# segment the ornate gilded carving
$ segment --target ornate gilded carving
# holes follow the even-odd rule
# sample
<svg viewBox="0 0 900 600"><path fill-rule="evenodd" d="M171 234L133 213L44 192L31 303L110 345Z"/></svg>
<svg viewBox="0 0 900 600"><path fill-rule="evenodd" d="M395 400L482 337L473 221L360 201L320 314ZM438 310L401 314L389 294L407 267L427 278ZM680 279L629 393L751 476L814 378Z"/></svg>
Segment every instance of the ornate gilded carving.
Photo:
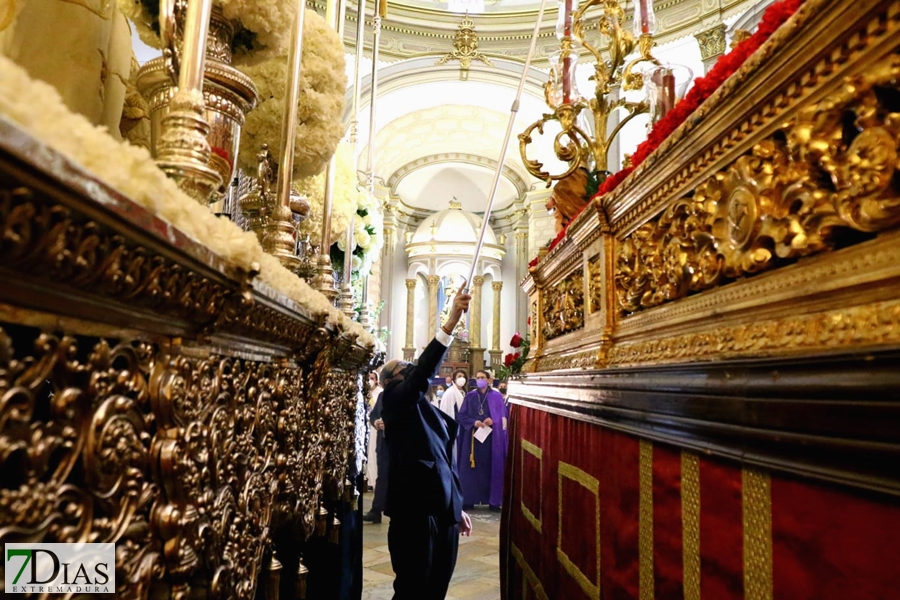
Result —
<svg viewBox="0 0 900 600"><path fill-rule="evenodd" d="M3 185L0 189L0 263L6 267L121 301L170 314L202 324L211 321L231 289L150 252L144 247L130 243L123 237L94 221L85 219L65 206L43 202L26 187Z"/></svg>
<svg viewBox="0 0 900 600"><path fill-rule="evenodd" d="M308 536L324 493L339 493L353 446L360 380L358 374L333 368L352 340L331 344L304 369L288 362L251 361L184 349L177 345L156 348L141 341L110 343L102 339L42 334L33 329L12 325L0 329L0 462L6 479L0 490L0 542L31 540L69 542L84 540L117 543L117 596L147 598L151 586L166 585L172 598L187 598L201 584L210 598L253 599L271 544L271 526L297 523Z"/></svg>
<svg viewBox="0 0 900 600"><path fill-rule="evenodd" d="M771 137L754 145L752 151L701 184L690 198L677 199L657 220L644 224L620 243L617 250L616 293L622 311L633 312L710 288L728 280L769 269L788 260L834 248L842 230L876 232L900 224L900 200L894 188L900 133L900 118L887 99L887 92L897 92L895 82L900 74L900 58L892 56L869 68L865 74L849 79L831 95L803 110L793 122Z"/></svg>
<svg viewBox="0 0 900 600"><path fill-rule="evenodd" d="M604 292L603 271L603 265L599 254L588 261L589 285L589 314L595 313L601 309Z"/></svg>
<svg viewBox="0 0 900 600"><path fill-rule="evenodd" d="M580 272L563 279L557 285L543 289L542 308L542 333L545 339L549 340L564 334L580 329L584 326L584 287L583 276Z"/></svg>
<svg viewBox="0 0 900 600"><path fill-rule="evenodd" d="M704 62L710 59L720 56L725 52L726 46L726 26L721 23L709 29L693 35L697 39L701 54L701 58Z"/></svg>
<svg viewBox="0 0 900 600"><path fill-rule="evenodd" d="M454 50L444 56L435 64L440 65L445 64L452 60L460 60L460 71L468 71L472 60L480 61L489 67L493 67L491 61L482 53L478 49L478 37L475 31L475 25L473 21L467 14L458 27L454 40Z"/></svg>
<svg viewBox="0 0 900 600"><path fill-rule="evenodd" d="M783 355L793 353L844 348L851 344L857 347L900 343L900 301L888 301L875 304L749 323L726 327L707 328L690 333L641 342L616 344L609 351L609 365L665 363L740 357Z"/></svg>

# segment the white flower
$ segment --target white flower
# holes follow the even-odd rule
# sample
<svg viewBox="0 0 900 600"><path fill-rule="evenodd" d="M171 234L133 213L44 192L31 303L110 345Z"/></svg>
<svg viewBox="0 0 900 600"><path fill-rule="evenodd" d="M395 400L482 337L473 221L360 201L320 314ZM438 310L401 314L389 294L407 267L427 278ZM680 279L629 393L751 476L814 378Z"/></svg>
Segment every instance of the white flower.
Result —
<svg viewBox="0 0 900 600"><path fill-rule="evenodd" d="M306 12L301 73L301 91L297 106L298 122L295 132L293 177L297 178L308 177L321 172L333 155L344 132L342 119L347 81L344 66L345 56L342 41L335 31L328 27L323 18L311 10ZM287 89L287 60L284 55L240 69L257 85L260 96L259 106L248 114L241 135L239 165L254 172L256 166L256 157L262 144L266 143L276 162L280 161L282 119Z"/></svg>
<svg viewBox="0 0 900 600"><path fill-rule="evenodd" d="M368 232L364 230L360 231L355 231L355 238L357 245L361 247L365 250L368 250L372 240Z"/></svg>
<svg viewBox="0 0 900 600"><path fill-rule="evenodd" d="M359 271L362 265L363 261L359 256L353 255L351 259L351 269L354 271Z"/></svg>

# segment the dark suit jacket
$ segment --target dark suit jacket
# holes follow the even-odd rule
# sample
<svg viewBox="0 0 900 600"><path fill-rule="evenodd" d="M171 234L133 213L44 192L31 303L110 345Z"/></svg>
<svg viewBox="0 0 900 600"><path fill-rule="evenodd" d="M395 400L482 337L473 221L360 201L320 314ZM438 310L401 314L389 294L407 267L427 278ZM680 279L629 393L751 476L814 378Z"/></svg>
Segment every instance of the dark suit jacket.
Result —
<svg viewBox="0 0 900 600"><path fill-rule="evenodd" d="M381 392L376 400L376 401L370 412L369 420L373 428L376 420L382 418L383 402L382 400L385 393ZM376 429L376 452L387 451L383 450L384 442L384 430Z"/></svg>
<svg viewBox="0 0 900 600"><path fill-rule="evenodd" d="M460 484L452 466L452 449L457 436L458 424L425 399L429 381L434 376L447 348L434 338L422 353L414 370L402 381L389 384L382 394L383 404L381 416L385 424L385 440L389 451L390 461L386 514L394 519L398 516L428 515L451 518L455 523L461 520L462 496Z"/></svg>

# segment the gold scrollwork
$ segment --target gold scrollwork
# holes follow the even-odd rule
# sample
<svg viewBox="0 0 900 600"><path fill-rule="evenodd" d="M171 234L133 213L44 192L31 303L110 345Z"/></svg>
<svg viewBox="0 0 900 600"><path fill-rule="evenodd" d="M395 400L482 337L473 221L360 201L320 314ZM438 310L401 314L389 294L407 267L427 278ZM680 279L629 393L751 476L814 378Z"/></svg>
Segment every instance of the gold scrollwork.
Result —
<svg viewBox="0 0 900 600"><path fill-rule="evenodd" d="M604 291L603 278L603 266L600 256L596 256L588 261L589 285L589 310L590 314L596 313L601 309Z"/></svg>
<svg viewBox="0 0 900 600"><path fill-rule="evenodd" d="M856 77L848 78L837 91L801 111L796 119L771 137L756 144L749 153L698 186L692 197L676 200L657 220L646 223L618 244L615 284L621 310L631 313L705 290L730 280L775 267L785 261L835 248L841 230L877 232L900 224L900 197L896 192L900 115L886 99L886 91L896 92L900 68L900 57L891 55Z"/></svg>
<svg viewBox="0 0 900 600"><path fill-rule="evenodd" d="M544 289L542 301L542 332L544 339L548 340L573 331L580 329L584 326L584 296L583 275L579 273L570 276L554 286Z"/></svg>
<svg viewBox="0 0 900 600"><path fill-rule="evenodd" d="M360 377L334 367L353 340L326 346L309 365L246 360L211 354L196 356L175 345L158 348L141 341L110 343L102 339L51 335L11 324L0 328L0 462L5 478L0 488L0 543L25 540L53 542L96 541L115 542L117 555L117 596L143 599L161 585L171 598L188 598L201 585L211 598L254 599L258 580L273 544L272 527L297 524L302 535L311 535L313 520L325 494L339 493L353 441Z"/></svg>

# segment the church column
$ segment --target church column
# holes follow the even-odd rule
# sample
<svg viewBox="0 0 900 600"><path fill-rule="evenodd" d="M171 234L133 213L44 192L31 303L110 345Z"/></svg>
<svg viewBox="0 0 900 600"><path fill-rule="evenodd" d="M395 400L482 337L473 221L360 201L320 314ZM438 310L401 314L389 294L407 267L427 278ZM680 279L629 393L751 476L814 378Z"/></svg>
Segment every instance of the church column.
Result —
<svg viewBox="0 0 900 600"><path fill-rule="evenodd" d="M396 230L393 224L384 223L384 243L379 262L379 275L377 279L378 287L378 293L374 294L370 286L369 295L369 302L367 308L371 311L382 301L384 301L384 307L379 316L379 322L372 324L374 328L387 327L392 331L391 314L393 303L394 262L394 254L396 250ZM373 285L370 280L369 285Z"/></svg>
<svg viewBox="0 0 900 600"><path fill-rule="evenodd" d="M417 278L405 279L407 290L406 334L406 344L403 350L404 360L413 360L415 353L414 341L415 311L415 291L417 283Z"/></svg>
<svg viewBox="0 0 900 600"><path fill-rule="evenodd" d="M472 282L471 288L470 317L470 333L469 337L470 353L470 359L473 369L473 376L476 371L484 368L484 348L481 338L481 310L482 304L481 295L481 291L484 281L484 276L474 276Z"/></svg>
<svg viewBox="0 0 900 600"><path fill-rule="evenodd" d="M431 336L437 331L437 304L438 284L440 280L440 277L436 275L427 275L428 291L428 305L429 309L428 328L428 335Z"/></svg>
<svg viewBox="0 0 900 600"><path fill-rule="evenodd" d="M719 57L725 53L726 47L726 27L723 23L719 23L711 28L693 35L698 40L705 72L708 73Z"/></svg>
<svg viewBox="0 0 900 600"><path fill-rule="evenodd" d="M493 298L492 344L490 352L489 351L491 368L495 370L500 363L502 354L500 346L500 330L501 308L501 292L503 285L503 281L496 281L492 283L492 288L494 293Z"/></svg>
<svg viewBox="0 0 900 600"><path fill-rule="evenodd" d="M516 268L515 321L515 330L522 332L527 331L528 297L518 284L525 279L528 273L528 262L532 259L528 255L528 230L522 230L515 233Z"/></svg>

